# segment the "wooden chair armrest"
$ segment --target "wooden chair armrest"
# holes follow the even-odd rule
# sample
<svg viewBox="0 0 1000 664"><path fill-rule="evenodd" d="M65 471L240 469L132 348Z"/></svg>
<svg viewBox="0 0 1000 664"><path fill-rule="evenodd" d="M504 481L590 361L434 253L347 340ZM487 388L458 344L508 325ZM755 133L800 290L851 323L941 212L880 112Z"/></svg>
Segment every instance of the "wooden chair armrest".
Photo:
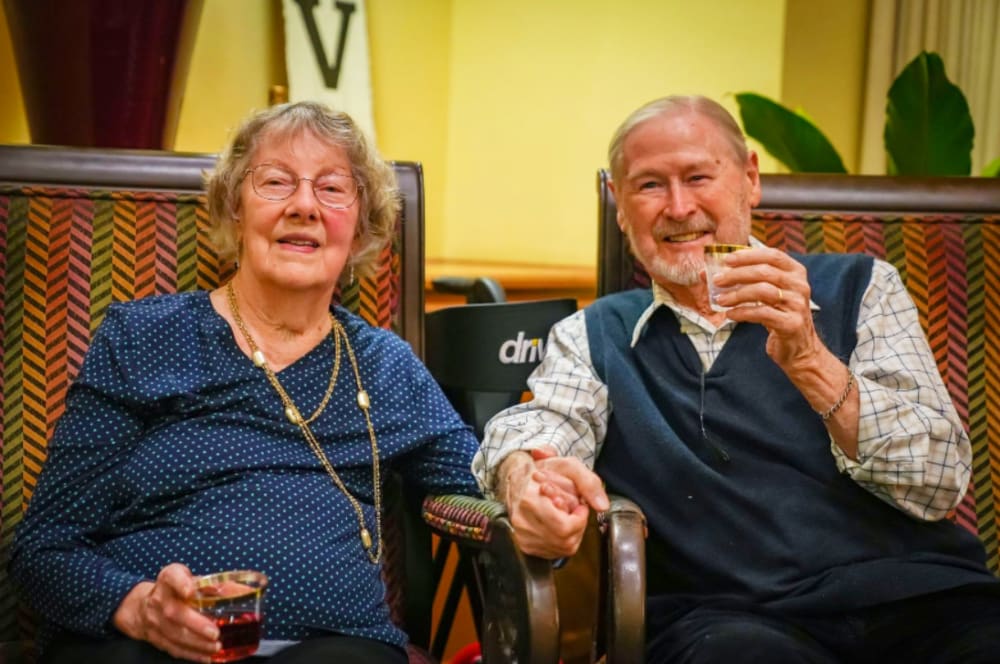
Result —
<svg viewBox="0 0 1000 664"><path fill-rule="evenodd" d="M645 540L647 533L645 516L635 502L612 494L610 510L598 514L598 526L602 534L601 553L601 566L595 660L605 653L607 664L645 661L645 612L646 590Z"/></svg>
<svg viewBox="0 0 1000 664"><path fill-rule="evenodd" d="M461 555L470 557L483 613L480 629L483 664L518 661L556 664L559 657L559 619L553 569L550 561L523 554L514 541L514 532L502 503L466 496L427 496L423 504L423 518L438 535L458 544Z"/></svg>

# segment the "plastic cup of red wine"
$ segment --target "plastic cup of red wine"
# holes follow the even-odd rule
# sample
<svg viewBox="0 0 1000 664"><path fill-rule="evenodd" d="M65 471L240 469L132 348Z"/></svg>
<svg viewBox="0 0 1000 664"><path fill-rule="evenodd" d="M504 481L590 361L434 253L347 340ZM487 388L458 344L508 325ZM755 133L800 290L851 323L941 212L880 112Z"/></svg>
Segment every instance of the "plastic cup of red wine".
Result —
<svg viewBox="0 0 1000 664"><path fill-rule="evenodd" d="M213 619L219 629L221 649L212 656L212 662L228 662L251 656L257 651L262 631L263 619L263 598L269 581L263 573L251 570L234 570L197 577L197 591L191 602L201 613Z"/></svg>

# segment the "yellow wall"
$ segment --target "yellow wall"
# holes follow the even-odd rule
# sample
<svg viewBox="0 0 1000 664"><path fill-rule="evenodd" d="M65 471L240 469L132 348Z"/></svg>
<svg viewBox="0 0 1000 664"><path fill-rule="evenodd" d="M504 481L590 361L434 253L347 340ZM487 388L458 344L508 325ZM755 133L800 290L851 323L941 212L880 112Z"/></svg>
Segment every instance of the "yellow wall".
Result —
<svg viewBox="0 0 1000 664"><path fill-rule="evenodd" d="M859 172L858 165L865 76L867 29L869 14L869 0L787 0L784 70L781 102L790 108L803 110L824 133L836 148L849 172Z"/></svg>
<svg viewBox="0 0 1000 664"><path fill-rule="evenodd" d="M748 87L776 97L780 90L784 0L715 0L693 4L685 0L656 0L609 3L603 0L578 0L572 4L555 0L463 0L455 2L452 23L451 91L444 243L436 248L443 256L591 266L596 255L595 171L605 163L606 145L616 125L637 105L668 93L703 93L734 106L722 96Z"/></svg>
<svg viewBox="0 0 1000 664"><path fill-rule="evenodd" d="M424 167L426 202L426 252L429 257L439 257L446 227L442 216L449 171L446 154L449 119L447 111L451 86L448 63L451 51L451 0L368 0L369 42L374 105L373 111L379 149L388 158L421 161Z"/></svg>
<svg viewBox="0 0 1000 664"><path fill-rule="evenodd" d="M0 100L0 143L30 143L28 126L23 109L23 101L13 55L13 51L7 25L6 13L2 4L0 4Z"/></svg>
<svg viewBox="0 0 1000 664"><path fill-rule="evenodd" d="M693 4L685 0L626 0L610 4L602 0L507 0L367 0L378 146L386 157L424 162L427 188L427 254L429 258L485 260L592 266L596 251L594 178L596 169L604 164L607 141L615 126L636 105L667 93L704 93L735 109L730 94L749 89L773 97L810 97L805 106L831 134L850 136L852 124L821 116L832 87L807 88L811 49L786 55L786 7L791 22L806 0L712 0ZM266 105L269 86L284 82L280 6L275 0L205 0L175 145L179 151L210 152L219 151L235 124L251 109ZM29 142L5 20L0 9L0 142ZM846 52L853 48L843 34L810 35L807 44L837 42ZM851 20L805 23L812 30L856 30ZM840 51L824 56L825 72L835 72ZM836 79L837 93L845 106L851 98ZM850 0L852 17L866 0ZM764 158L765 170L774 170L774 161ZM853 141L835 138L838 148Z"/></svg>
<svg viewBox="0 0 1000 664"><path fill-rule="evenodd" d="M178 151L201 152L217 152L221 150L241 119L251 110L267 107L270 86L285 82L284 63L280 38L280 4L268 2L237 0L204 0L185 90L174 147Z"/></svg>

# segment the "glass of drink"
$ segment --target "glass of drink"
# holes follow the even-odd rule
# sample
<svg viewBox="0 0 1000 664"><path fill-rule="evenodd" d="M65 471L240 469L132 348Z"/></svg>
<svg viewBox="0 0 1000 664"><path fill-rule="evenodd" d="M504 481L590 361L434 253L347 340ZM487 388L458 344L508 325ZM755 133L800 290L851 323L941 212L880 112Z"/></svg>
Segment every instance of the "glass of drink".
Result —
<svg viewBox="0 0 1000 664"><path fill-rule="evenodd" d="M262 631L263 615L263 599L268 583L267 577L263 573L250 570L235 570L216 573L196 578L197 590L191 602L202 614L213 618L219 630L222 648L212 656L212 662L227 662L250 656L257 651Z"/></svg>
<svg viewBox="0 0 1000 664"><path fill-rule="evenodd" d="M726 269L725 258L729 253L751 248L747 245L737 244L709 244L704 246L704 253L706 277L709 293L710 306L712 310L719 312L727 311L731 307L723 307L717 304L717 296L728 289L719 288L714 282L714 277Z"/></svg>

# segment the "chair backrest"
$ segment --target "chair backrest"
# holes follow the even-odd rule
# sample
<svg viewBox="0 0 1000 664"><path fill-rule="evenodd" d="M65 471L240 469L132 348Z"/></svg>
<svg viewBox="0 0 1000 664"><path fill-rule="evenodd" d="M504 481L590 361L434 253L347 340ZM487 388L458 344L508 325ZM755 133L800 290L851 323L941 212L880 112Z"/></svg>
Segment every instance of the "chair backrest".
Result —
<svg viewBox="0 0 1000 664"><path fill-rule="evenodd" d="M110 303L164 293L213 288L228 279L235 267L218 261L206 236L208 220L202 188L203 172L215 166L212 155L34 146L0 146L0 310L2 317L0 404L2 411L2 494L0 534L0 642L18 640L17 605L5 572L13 530L28 504L46 456L46 444L61 413L66 389L79 370L91 336ZM397 331L421 355L423 343L423 185L421 165L410 162L393 163L404 200L393 243L384 250L376 275L356 282L337 294L340 302L375 325ZM403 624L402 605L395 605L396 618ZM31 622L22 610L21 622Z"/></svg>
<svg viewBox="0 0 1000 664"><path fill-rule="evenodd" d="M481 440L485 423L495 413L518 402L525 391L527 378L540 361L550 326L577 310L576 299L563 299L464 305L444 308L427 314L425 343L428 368L463 419L474 427L477 435Z"/></svg>
<svg viewBox="0 0 1000 664"><path fill-rule="evenodd" d="M955 406L972 441L974 460L970 490L951 518L979 536L986 547L989 567L1000 574L1000 387L995 379L1000 365L1000 329L995 323L1000 310L1000 178L904 178L900 177L796 174L792 175L762 175L762 201L753 214L752 234L769 246L802 253L834 252L865 253L888 261L898 269L918 309L921 322ZM616 222L617 210L606 171L600 170L597 179L599 207L598 295L649 285L649 277L633 262Z"/></svg>

